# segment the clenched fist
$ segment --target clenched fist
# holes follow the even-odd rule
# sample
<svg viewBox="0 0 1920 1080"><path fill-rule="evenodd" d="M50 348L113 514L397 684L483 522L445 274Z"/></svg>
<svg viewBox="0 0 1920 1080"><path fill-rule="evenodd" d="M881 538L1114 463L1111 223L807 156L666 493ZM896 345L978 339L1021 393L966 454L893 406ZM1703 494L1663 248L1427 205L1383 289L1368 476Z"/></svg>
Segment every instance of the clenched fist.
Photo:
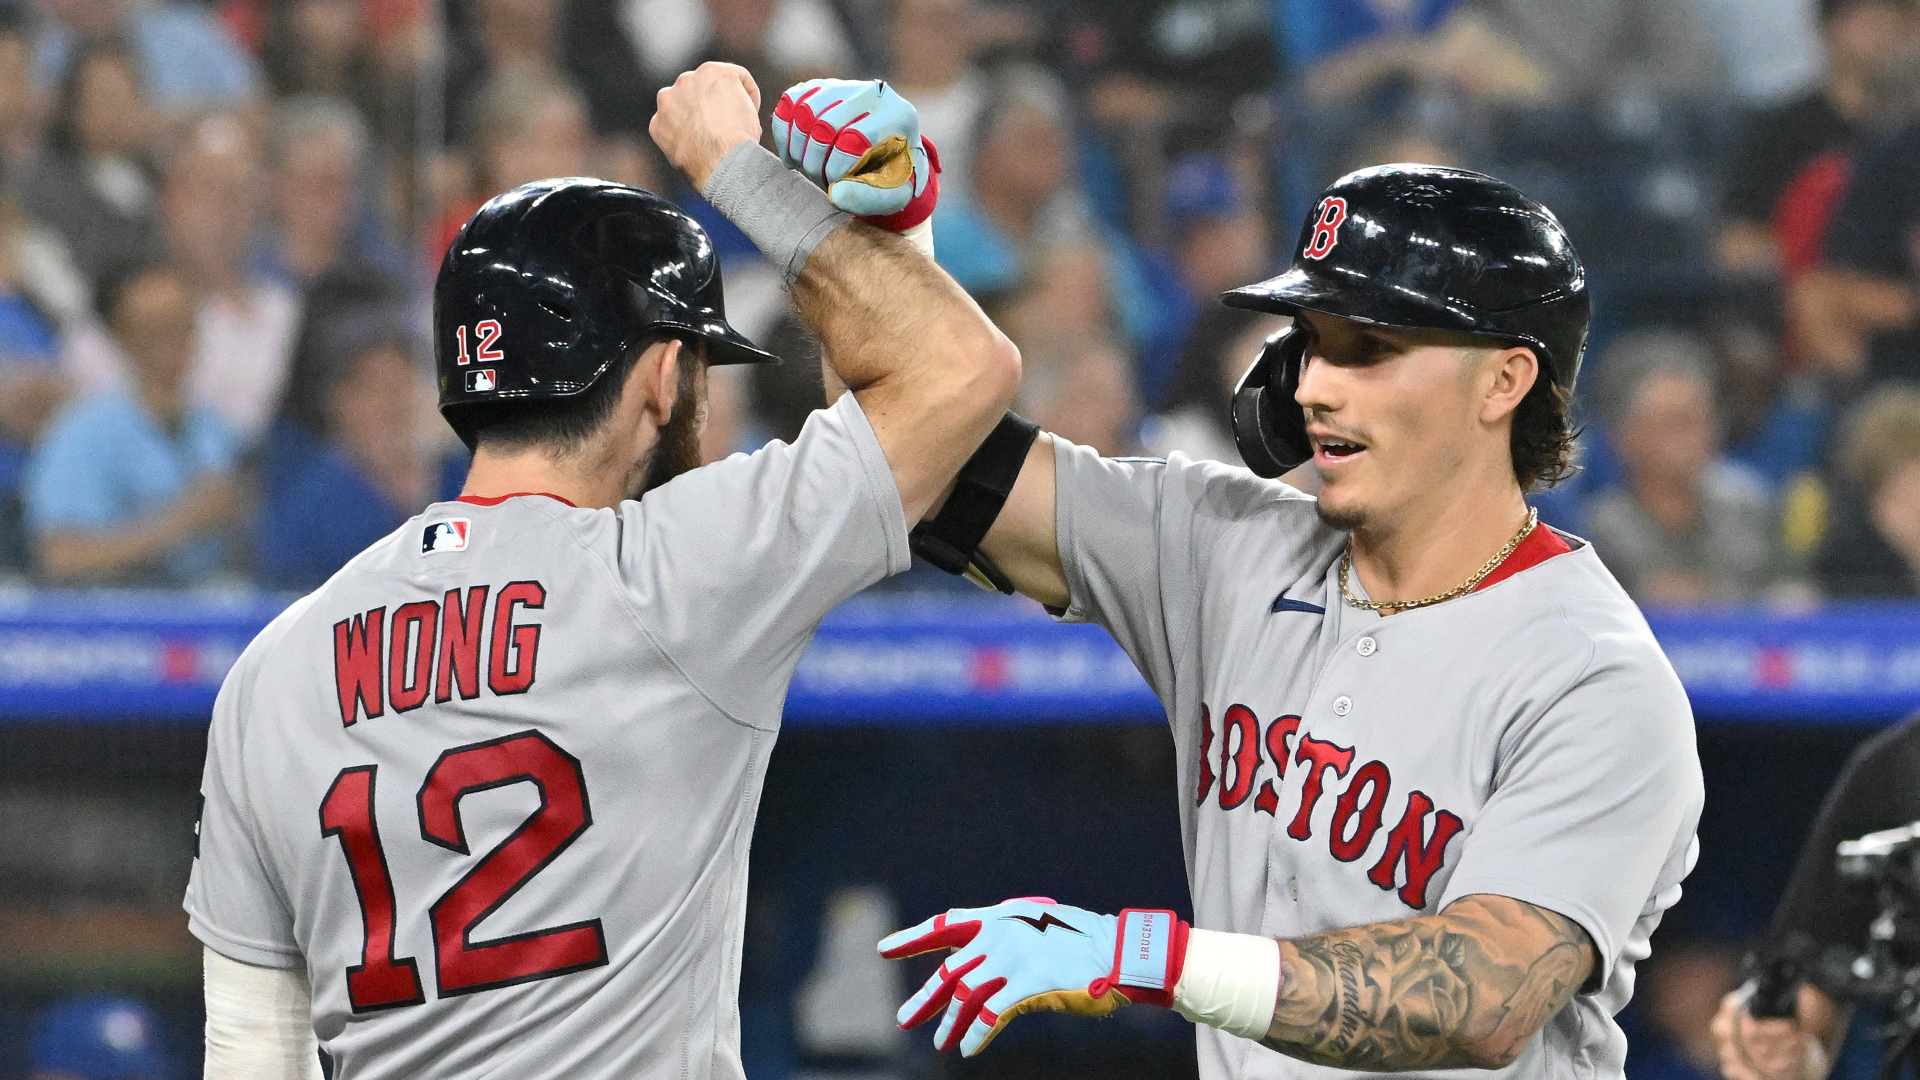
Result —
<svg viewBox="0 0 1920 1080"><path fill-rule="evenodd" d="M759 142L761 132L759 120L760 92L746 69L732 64L707 61L694 70L680 75L671 86L658 91L656 113L649 125L650 136L672 164L681 170L699 190L722 159L742 142Z"/></svg>

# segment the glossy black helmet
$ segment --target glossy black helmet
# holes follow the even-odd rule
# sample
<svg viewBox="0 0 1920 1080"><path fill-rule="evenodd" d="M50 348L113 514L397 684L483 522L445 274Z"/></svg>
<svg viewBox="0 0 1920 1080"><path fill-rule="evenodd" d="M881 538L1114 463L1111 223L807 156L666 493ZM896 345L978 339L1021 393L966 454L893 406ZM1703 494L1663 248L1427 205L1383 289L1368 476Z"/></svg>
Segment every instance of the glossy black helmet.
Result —
<svg viewBox="0 0 1920 1080"><path fill-rule="evenodd" d="M1394 164L1352 172L1326 189L1301 231L1290 268L1278 277L1226 293L1221 299L1230 306L1288 315L1308 310L1381 326L1449 330L1534 349L1544 375L1572 392L1585 344L1591 311L1585 272L1563 227L1549 210L1503 181L1476 172L1416 164ZM1233 423L1237 444L1247 465L1259 475L1275 477L1312 457L1302 411L1294 400L1308 333L1298 326L1275 335L1243 376L1234 394Z"/></svg>
<svg viewBox="0 0 1920 1080"><path fill-rule="evenodd" d="M523 185L490 200L462 228L444 258L435 284L434 344L441 413L471 447L472 437L459 414L474 404L571 397L587 389L644 336L666 329L704 342L710 364L775 363L777 359L755 347L726 322L719 261L702 226L670 202L645 190L592 179L558 178Z"/></svg>

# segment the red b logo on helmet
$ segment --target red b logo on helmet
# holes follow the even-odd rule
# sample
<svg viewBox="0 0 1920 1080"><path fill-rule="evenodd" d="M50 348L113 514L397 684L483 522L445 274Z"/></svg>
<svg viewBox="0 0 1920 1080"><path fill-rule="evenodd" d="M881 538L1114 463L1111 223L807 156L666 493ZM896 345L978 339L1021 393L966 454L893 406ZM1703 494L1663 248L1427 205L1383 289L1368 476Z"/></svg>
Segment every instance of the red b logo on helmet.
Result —
<svg viewBox="0 0 1920 1080"><path fill-rule="evenodd" d="M1317 218L1310 241L1302 253L1305 258L1319 260L1331 253L1338 241L1337 230L1347 217L1347 203L1344 198L1331 196L1322 200L1317 211Z"/></svg>

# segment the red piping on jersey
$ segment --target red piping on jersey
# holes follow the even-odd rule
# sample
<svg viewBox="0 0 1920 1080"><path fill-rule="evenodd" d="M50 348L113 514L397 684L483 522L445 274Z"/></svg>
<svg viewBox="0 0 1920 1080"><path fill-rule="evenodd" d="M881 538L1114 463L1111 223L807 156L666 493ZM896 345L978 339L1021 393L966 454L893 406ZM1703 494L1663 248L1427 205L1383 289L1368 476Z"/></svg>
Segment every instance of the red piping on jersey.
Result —
<svg viewBox="0 0 1920 1080"><path fill-rule="evenodd" d="M1572 551L1571 546L1556 532L1549 527L1537 526L1515 549L1507 558L1476 586L1475 592L1485 589L1551 558Z"/></svg>
<svg viewBox="0 0 1920 1080"><path fill-rule="evenodd" d="M570 507L578 508L576 504L560 496L549 493L539 492L517 492L501 496L491 497L470 496L464 495L459 497L454 501L470 504L484 506L494 506L502 503L509 499L519 497L545 497L559 501Z"/></svg>

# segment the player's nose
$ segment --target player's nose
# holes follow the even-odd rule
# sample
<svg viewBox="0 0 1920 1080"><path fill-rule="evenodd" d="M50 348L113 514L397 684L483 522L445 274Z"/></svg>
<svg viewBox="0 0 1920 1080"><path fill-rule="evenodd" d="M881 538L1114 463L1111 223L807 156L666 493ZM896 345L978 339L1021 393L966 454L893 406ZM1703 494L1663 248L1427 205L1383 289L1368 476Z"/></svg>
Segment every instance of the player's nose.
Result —
<svg viewBox="0 0 1920 1080"><path fill-rule="evenodd" d="M1340 373L1338 368L1315 356L1311 347L1302 358L1302 367L1295 395L1295 401L1309 412L1327 412L1336 410L1344 396L1339 387Z"/></svg>

